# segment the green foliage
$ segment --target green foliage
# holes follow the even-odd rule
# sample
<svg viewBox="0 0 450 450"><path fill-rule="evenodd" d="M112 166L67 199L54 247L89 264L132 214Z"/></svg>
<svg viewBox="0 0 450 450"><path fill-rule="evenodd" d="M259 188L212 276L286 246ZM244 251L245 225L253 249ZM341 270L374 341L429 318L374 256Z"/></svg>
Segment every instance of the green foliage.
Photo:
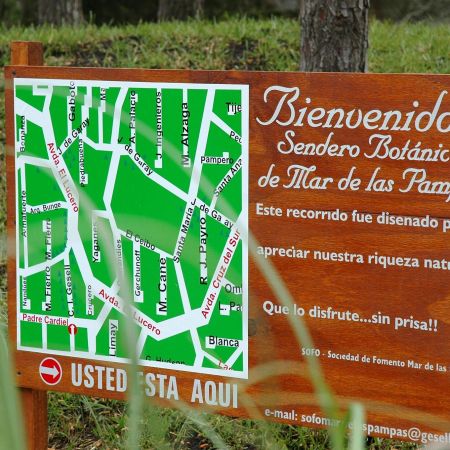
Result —
<svg viewBox="0 0 450 450"><path fill-rule="evenodd" d="M395 1L389 0L373 0L371 3L371 7L377 18L381 19L409 21L432 20L438 20L442 21L450 19L450 9L448 0L399 0Z"/></svg>
<svg viewBox="0 0 450 450"><path fill-rule="evenodd" d="M114 27L89 25L73 28L66 27L58 28L51 27L29 28L13 27L0 29L0 65L7 64L9 56L8 44L10 40L39 40L44 43L46 64L83 66L167 68L172 69L229 69L252 70L297 70L299 65L299 28L296 20L275 18L268 20L232 19L215 23L206 21L173 22L159 24L145 23L134 26ZM369 59L369 70L375 72L416 72L449 73L450 61L448 57L448 25L395 24L373 21L371 25Z"/></svg>
<svg viewBox="0 0 450 450"><path fill-rule="evenodd" d="M408 24L409 23L394 24L386 22L375 21L371 23L369 61L369 69L374 72L395 73L435 73L446 74L450 73L449 43L450 37L448 24L434 25L428 25L424 23Z"/></svg>
<svg viewBox="0 0 450 450"><path fill-rule="evenodd" d="M84 17L91 22L97 24L112 24L117 25L129 23L137 24L141 22L156 21L159 2L164 0L148 0L144 2L125 2L118 0L83 0L83 7ZM235 15L242 15L255 18L266 18L272 15L295 17L298 13L298 1L294 0L206 0L203 7L204 17L213 20L223 19ZM372 0L370 12L373 16L381 20L406 21L433 20L443 21L450 19L450 9L448 5L448 0ZM0 5L0 21L10 25L15 24L21 24L30 25L37 22L38 0L1 0Z"/></svg>
<svg viewBox="0 0 450 450"><path fill-rule="evenodd" d="M44 43L46 65L69 66L136 67L182 69L297 70L299 62L299 30L297 21L286 19L255 20L245 19L230 19L216 23L204 21L175 22L160 24L140 24L136 26L113 27L88 25L79 28L27 27L0 27L0 65L7 65L9 56L9 40L38 40ZM141 448L163 449L169 441L172 448L183 449L193 448L212 449L215 445L210 440L215 436L207 430L215 430L225 444L234 449L286 448L291 449L325 449L331 447L328 433L321 431L312 431L297 427L203 415L187 417L183 412L146 407L142 418ZM126 406L122 402L93 399L65 394L50 394L49 416L51 444L57 448L122 448L127 434ZM448 55L448 27L444 25L406 24L397 25L373 21L370 34L369 69L374 72L405 72L450 73L450 62ZM0 236L0 324L6 324L6 296L2 294L6 286L5 266L6 258L5 234L6 200L5 176L3 79L0 79ZM401 447L389 441L376 439L371 448L384 449ZM401 448L416 448L405 443ZM353 441L349 445L360 446ZM0 422L5 417L0 414Z"/></svg>
<svg viewBox="0 0 450 450"><path fill-rule="evenodd" d="M6 25L10 25L19 23L22 15L22 11L21 9L20 2L12 0L2 0L0 3L0 21Z"/></svg>

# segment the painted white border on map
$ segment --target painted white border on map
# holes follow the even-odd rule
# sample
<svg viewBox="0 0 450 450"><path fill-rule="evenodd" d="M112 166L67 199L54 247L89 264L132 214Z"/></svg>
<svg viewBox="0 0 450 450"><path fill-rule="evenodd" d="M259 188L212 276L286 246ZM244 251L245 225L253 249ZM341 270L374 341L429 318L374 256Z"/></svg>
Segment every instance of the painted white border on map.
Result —
<svg viewBox="0 0 450 450"><path fill-rule="evenodd" d="M18 186L18 176L17 159L19 152L20 142L17 138L17 127L16 114L23 115L25 111L18 111L16 99L16 85L27 86L66 86L72 81L81 86L103 88L133 88L188 89L241 90L242 120L241 153L242 163L242 212L238 227L241 233L242 257L242 297L243 313L242 318L243 370L241 371L190 366L186 365L153 361L139 360L139 366L175 370L197 373L248 379L248 358L249 354L248 331L248 311L249 307L248 296L248 205L249 159L249 85L235 84L222 84L154 82L120 81L54 79L14 78L14 129L16 173L15 181L16 209L16 272L18 276L20 263L19 234L19 210L20 198ZM130 359L111 356L93 355L88 352L51 350L20 346L20 327L21 301L20 297L22 290L19 275L16 279L17 323L17 349L37 353L89 359L114 363L130 363Z"/></svg>

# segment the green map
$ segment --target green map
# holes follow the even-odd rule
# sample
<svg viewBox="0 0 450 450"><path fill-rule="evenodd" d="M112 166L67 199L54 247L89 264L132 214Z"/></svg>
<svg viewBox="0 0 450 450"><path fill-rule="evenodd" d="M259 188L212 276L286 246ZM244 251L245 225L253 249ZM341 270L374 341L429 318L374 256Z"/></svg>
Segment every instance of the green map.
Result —
<svg viewBox="0 0 450 450"><path fill-rule="evenodd" d="M17 229L17 345L20 350L114 362L129 362L132 355L140 365L244 378L248 377L248 253L246 239L248 224L248 86L227 84L161 83L33 79L14 79Z"/></svg>

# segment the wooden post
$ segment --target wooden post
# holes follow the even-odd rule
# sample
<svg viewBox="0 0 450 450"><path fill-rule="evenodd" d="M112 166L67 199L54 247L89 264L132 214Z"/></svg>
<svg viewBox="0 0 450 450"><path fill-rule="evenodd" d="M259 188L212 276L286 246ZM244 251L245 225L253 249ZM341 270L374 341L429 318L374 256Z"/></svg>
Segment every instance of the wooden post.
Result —
<svg viewBox="0 0 450 450"><path fill-rule="evenodd" d="M28 446L29 450L46 450L48 447L48 422L47 399L47 392L26 388L21 388L20 391L23 409L23 420L27 435ZM41 42L35 42L15 41L11 43L11 65L32 65L34 66L43 65L43 47Z"/></svg>
<svg viewBox="0 0 450 450"><path fill-rule="evenodd" d="M29 65L38 66L43 65L43 48L42 43L38 42L16 41L11 42L11 65Z"/></svg>
<svg viewBox="0 0 450 450"><path fill-rule="evenodd" d="M47 405L47 393L48 392L25 388L21 388L20 390L23 408L23 421L27 432L28 450L46 450L48 447L48 428Z"/></svg>

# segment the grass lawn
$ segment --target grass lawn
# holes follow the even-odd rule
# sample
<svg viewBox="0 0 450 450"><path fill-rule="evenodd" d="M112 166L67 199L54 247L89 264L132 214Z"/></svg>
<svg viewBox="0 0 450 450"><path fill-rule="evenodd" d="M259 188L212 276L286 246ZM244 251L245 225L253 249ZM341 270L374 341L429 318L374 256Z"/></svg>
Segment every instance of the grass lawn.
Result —
<svg viewBox="0 0 450 450"><path fill-rule="evenodd" d="M295 20L285 19L260 20L232 19L216 23L191 21L184 23L142 24L135 26L114 27L89 25L79 28L20 28L0 29L0 65L5 66L9 60L9 40L38 40L44 43L46 65L66 66L139 67L151 68L194 69L297 70L299 63L299 26ZM374 72L407 73L450 73L448 24L437 25L421 24L395 24L372 22L370 34L369 71ZM124 403L62 394L49 394L50 447L59 448L120 448L126 433L126 409ZM206 418L230 448L240 449L283 448L325 449L330 447L327 433L291 426L260 423L253 421L210 416ZM170 448L184 449L209 449L214 447L196 426L180 412L148 408L143 419L142 448L165 448L165 442L171 442ZM4 142L4 82L2 73L0 83L0 324L6 324L6 283L5 206L6 200ZM375 449L415 448L414 445L397 443L386 440L374 440L370 446Z"/></svg>

